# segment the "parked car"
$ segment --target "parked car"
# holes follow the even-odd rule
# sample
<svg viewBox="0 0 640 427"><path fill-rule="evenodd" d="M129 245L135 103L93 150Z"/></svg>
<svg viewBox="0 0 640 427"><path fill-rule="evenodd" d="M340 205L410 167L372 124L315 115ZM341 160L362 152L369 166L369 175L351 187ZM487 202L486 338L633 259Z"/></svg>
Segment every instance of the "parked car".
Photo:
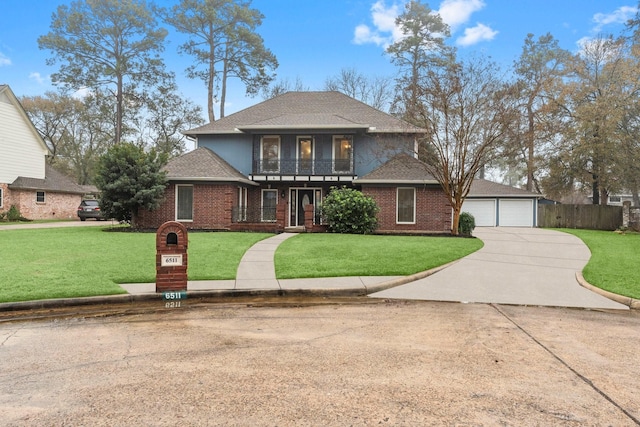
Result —
<svg viewBox="0 0 640 427"><path fill-rule="evenodd" d="M88 218L94 218L97 220L103 220L107 219L103 217L100 208L98 200L90 199L86 200L83 200L77 210L77 214L81 221L84 221Z"/></svg>

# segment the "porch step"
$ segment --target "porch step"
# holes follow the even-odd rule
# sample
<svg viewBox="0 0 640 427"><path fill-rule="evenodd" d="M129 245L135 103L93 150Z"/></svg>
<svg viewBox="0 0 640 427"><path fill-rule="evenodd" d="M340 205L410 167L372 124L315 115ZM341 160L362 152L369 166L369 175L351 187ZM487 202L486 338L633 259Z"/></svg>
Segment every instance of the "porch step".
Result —
<svg viewBox="0 0 640 427"><path fill-rule="evenodd" d="M306 231L305 227L303 226L296 226L294 227L285 227L284 230L285 232L292 233L302 233Z"/></svg>

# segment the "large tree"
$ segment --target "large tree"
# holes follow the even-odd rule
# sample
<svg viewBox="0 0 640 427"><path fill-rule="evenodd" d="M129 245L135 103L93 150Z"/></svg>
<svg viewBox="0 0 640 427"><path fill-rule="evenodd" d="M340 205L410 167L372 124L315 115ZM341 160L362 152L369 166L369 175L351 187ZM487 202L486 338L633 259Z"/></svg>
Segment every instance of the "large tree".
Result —
<svg viewBox="0 0 640 427"><path fill-rule="evenodd" d="M142 148L134 144L124 142L110 148L99 160L95 182L101 193L100 203L101 209L106 217L114 218L120 221L131 221L132 226L135 227L138 213L140 209L154 210L158 207L162 199L167 183L166 173L162 169L168 157L153 150L147 152Z"/></svg>
<svg viewBox="0 0 640 427"><path fill-rule="evenodd" d="M386 51L390 55L392 63L398 67L399 75L393 109L398 114L408 121L413 122L420 110L420 90L424 86L426 74L432 67L440 67L452 60L453 50L445 44L445 38L451 34L448 25L444 23L439 15L430 9L428 5L415 0L410 0L405 6L404 12L396 18L396 25L399 29L401 34L400 38L388 47Z"/></svg>
<svg viewBox="0 0 640 427"><path fill-rule="evenodd" d="M23 97L21 102L30 118L53 153L49 161L59 169L75 177L77 184L92 184L95 165L99 156L104 153L111 142L113 127L109 117L98 93L79 99L62 93L48 92L43 96Z"/></svg>
<svg viewBox="0 0 640 427"><path fill-rule="evenodd" d="M452 234L457 235L459 218L464 200L468 194L474 179L481 169L496 156L509 122L513 119L514 111L507 87L502 80L498 65L486 59L473 57L463 62L452 62L446 66L428 69L419 89L420 109L416 111L415 118L421 127L428 130L422 141L421 157L426 162L426 171L435 177L441 185L453 210Z"/></svg>
<svg viewBox="0 0 640 427"><path fill-rule="evenodd" d="M574 55L571 65L572 79L565 87L564 105L570 125L565 135L566 146L559 156L568 156L575 169L574 173L577 179L591 187L593 204L606 204L608 194L612 191L620 191L622 182L619 167L624 160L621 156L623 152L620 145L620 126L631 102L635 102L640 86L640 78L637 67L630 60L624 39L610 36L601 36L585 43L580 53Z"/></svg>
<svg viewBox="0 0 640 427"><path fill-rule="evenodd" d="M567 65L571 55L568 51L560 48L557 41L548 33L535 40L533 34L528 34L525 39L521 55L515 63L514 68L517 79L515 86L515 94L518 98L518 106L521 112L515 121L511 141L514 164L524 164L526 169L526 190L541 192L537 173L544 168L542 159L552 148L562 127L560 109L556 101L562 86L563 79L567 74Z"/></svg>
<svg viewBox="0 0 640 427"><path fill-rule="evenodd" d="M377 76L373 77L369 77L353 68L342 68L338 74L325 80L324 90L333 91L338 91L363 102L381 111L388 111L393 95L392 87L390 78Z"/></svg>
<svg viewBox="0 0 640 427"><path fill-rule="evenodd" d="M163 49L167 30L158 27L157 22L152 12L144 0L76 0L67 5L60 5L53 15L49 33L38 38L39 47L51 51L52 57L46 62L50 65L60 64L59 70L52 75L53 82L62 84L72 90L79 90L83 89L107 91L111 92L115 101L116 116L114 142L119 143L123 135L123 118L129 101L136 99L143 86L153 86L161 78L165 77L164 64L159 54Z"/></svg>
<svg viewBox="0 0 640 427"><path fill-rule="evenodd" d="M210 122L215 120L214 105L218 100L220 104L220 118L225 117L224 109L227 91L227 82L229 78L238 78L245 85L247 94L254 96L274 79L273 71L278 65L275 55L265 47L263 39L256 31L261 24L264 17L258 10L250 8L251 0L181 0L180 3L168 9L161 9L161 13L166 21L180 32L189 35L189 40L180 46L180 52L190 55L195 59L195 63L187 68L187 77L198 78L204 81L207 87L207 109Z"/></svg>

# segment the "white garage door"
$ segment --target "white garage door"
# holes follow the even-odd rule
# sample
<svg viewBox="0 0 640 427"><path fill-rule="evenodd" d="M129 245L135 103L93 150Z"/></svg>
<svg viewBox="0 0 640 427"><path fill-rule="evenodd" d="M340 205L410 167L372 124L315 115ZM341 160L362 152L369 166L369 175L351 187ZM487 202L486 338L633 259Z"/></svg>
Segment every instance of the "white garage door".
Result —
<svg viewBox="0 0 640 427"><path fill-rule="evenodd" d="M492 227L496 225L496 204L494 199L479 200L467 199L463 203L461 212L467 212L473 215L475 220L475 225L480 227L485 226Z"/></svg>
<svg viewBox="0 0 640 427"><path fill-rule="evenodd" d="M501 199L499 203L499 226L525 227L533 227L533 200L509 200Z"/></svg>

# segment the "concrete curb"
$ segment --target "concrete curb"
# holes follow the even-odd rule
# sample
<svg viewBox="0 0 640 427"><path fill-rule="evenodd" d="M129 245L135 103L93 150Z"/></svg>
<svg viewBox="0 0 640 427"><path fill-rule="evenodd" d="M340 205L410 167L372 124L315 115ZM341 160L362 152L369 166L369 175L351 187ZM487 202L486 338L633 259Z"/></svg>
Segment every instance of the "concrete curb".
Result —
<svg viewBox="0 0 640 427"><path fill-rule="evenodd" d="M450 263L429 270L370 286L346 288L328 289L321 288L311 289L251 289L197 290L187 291L187 298L219 298L254 297L258 296L271 297L284 296L297 297L360 297L408 283L430 276L458 262L457 260ZM0 303L0 311L2 312L90 305L128 303L144 301L162 300L162 294L154 293L145 293L143 294L123 294L103 296L68 298L51 299L5 303Z"/></svg>
<svg viewBox="0 0 640 427"><path fill-rule="evenodd" d="M607 291L597 287L587 282L584 278L581 272L576 272L576 278L579 284L585 288L600 295L612 300L616 302L627 306L633 309L640 310L640 300L629 297L624 296Z"/></svg>
<svg viewBox="0 0 640 427"><path fill-rule="evenodd" d="M391 288L406 284L417 280L425 278L445 269L460 261L458 259L447 264L428 270L411 275L389 281L377 284L365 289L365 293L366 295L382 291Z"/></svg>

